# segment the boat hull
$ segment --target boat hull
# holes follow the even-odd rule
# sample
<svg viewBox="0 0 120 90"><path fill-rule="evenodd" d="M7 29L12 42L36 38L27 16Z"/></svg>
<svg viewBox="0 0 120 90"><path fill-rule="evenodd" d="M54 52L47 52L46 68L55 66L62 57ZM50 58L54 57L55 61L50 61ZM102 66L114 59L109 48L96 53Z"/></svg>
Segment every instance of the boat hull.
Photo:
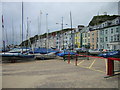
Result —
<svg viewBox="0 0 120 90"><path fill-rule="evenodd" d="M35 54L35 59L43 59L41 60L48 59L52 59L56 58L56 57L55 53L51 52L52 53L44 54Z"/></svg>
<svg viewBox="0 0 120 90"><path fill-rule="evenodd" d="M2 61L9 61L14 62L18 60L34 60L34 55L29 55L18 53L2 53Z"/></svg>

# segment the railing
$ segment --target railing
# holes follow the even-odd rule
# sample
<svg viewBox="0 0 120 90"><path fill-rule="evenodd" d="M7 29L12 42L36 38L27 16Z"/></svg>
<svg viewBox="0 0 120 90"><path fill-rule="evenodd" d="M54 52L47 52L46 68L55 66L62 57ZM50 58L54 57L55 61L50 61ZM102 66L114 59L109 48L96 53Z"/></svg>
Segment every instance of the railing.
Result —
<svg viewBox="0 0 120 90"><path fill-rule="evenodd" d="M113 58L111 57L107 58L94 56L84 55L77 54L74 56L75 62L75 66L79 65L78 64L78 58L79 56L88 57L96 58L103 59L107 59L107 73L105 73L109 76L107 77L112 76L114 75L114 61L120 61L120 58ZM71 55L69 54L67 55L68 65L70 62Z"/></svg>

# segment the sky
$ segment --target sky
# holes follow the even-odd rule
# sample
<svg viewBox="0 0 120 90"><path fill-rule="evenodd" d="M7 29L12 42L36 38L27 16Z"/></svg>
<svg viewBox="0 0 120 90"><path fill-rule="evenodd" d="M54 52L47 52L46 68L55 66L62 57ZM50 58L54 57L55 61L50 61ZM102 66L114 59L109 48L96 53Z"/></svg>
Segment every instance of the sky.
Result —
<svg viewBox="0 0 120 90"><path fill-rule="evenodd" d="M62 16L63 18L63 23L64 23L63 27L65 28L69 28L70 26L70 10L72 15L73 27L76 28L77 28L78 25L82 25L87 26L94 16L99 15L97 14L101 15L105 12L107 12L108 15L117 15L118 13L118 2L24 2L23 5L23 15L24 21L23 19L24 24L23 25L24 27L23 32L24 30L23 36L24 34L24 40L26 39L27 25L27 17L30 22L29 25L29 31L30 37L32 37L38 34L42 34L47 32L46 27L46 14L48 14L47 17L48 28L50 32L61 30ZM2 36L7 36L7 40L6 43L9 44L20 44L21 42L21 33L20 35L21 30L22 14L21 15L22 9L22 3L20 2L2 2L2 13L4 21L4 31L8 33L6 33ZM38 28L38 21L40 21L40 11L42 12L41 17L41 30L39 33L40 28ZM55 23L60 23L58 24ZM69 25L66 25L67 24Z"/></svg>

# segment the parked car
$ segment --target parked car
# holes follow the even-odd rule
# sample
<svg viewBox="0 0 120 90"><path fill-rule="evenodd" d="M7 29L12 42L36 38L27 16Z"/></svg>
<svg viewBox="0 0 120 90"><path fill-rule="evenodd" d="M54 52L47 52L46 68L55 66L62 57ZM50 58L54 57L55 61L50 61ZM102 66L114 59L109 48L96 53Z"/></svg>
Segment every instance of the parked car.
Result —
<svg viewBox="0 0 120 90"><path fill-rule="evenodd" d="M113 57L120 58L120 51L114 51L110 52L97 55L105 58L109 57Z"/></svg>
<svg viewBox="0 0 120 90"><path fill-rule="evenodd" d="M104 52L102 49L89 49L89 51L88 51L90 55L98 55Z"/></svg>
<svg viewBox="0 0 120 90"><path fill-rule="evenodd" d="M88 49L84 48L75 48L74 50L79 54L88 52Z"/></svg>

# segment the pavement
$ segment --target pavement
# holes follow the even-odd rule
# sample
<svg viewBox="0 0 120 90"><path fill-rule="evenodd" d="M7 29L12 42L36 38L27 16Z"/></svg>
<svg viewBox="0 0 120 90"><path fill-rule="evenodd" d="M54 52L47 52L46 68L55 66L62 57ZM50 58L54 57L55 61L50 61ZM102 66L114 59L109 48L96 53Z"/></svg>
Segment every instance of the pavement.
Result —
<svg viewBox="0 0 120 90"><path fill-rule="evenodd" d="M13 63L3 63L2 66L2 88L118 88L118 76L114 76L109 78L104 78L106 75L106 60L100 60L91 58L90 60L78 60L78 64L76 67L73 59L70 63L69 65L67 61L63 61L62 58L55 58L57 59L45 60L37 60L21 62ZM116 62L116 68L114 69L118 69L118 62Z"/></svg>

